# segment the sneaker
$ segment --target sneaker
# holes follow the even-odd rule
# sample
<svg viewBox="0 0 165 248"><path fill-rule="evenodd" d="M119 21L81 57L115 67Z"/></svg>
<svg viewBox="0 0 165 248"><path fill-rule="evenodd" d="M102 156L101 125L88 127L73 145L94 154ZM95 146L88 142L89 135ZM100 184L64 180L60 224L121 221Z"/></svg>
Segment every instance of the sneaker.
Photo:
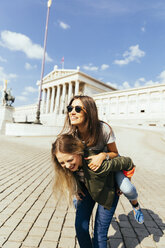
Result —
<svg viewBox="0 0 165 248"><path fill-rule="evenodd" d="M144 216L141 210L141 208L138 209L134 208L133 209L134 217L136 221L140 224L143 224L144 220Z"/></svg>

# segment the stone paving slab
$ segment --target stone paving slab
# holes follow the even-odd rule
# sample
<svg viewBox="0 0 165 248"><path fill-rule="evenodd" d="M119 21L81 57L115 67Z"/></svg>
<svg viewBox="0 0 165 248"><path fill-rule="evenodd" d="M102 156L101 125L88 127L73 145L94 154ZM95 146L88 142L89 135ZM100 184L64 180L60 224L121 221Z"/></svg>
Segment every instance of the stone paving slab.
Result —
<svg viewBox="0 0 165 248"><path fill-rule="evenodd" d="M66 202L59 203L55 203L52 193L52 179L53 175L50 154L50 148L52 137L47 139L44 144L42 138L37 138L37 145L35 137L26 139L14 137L10 141L9 137L0 136L0 247L7 248L79 248L79 246L76 240L74 226L75 212L74 208L68 207ZM136 185L139 193L139 200L145 216L145 222L142 226L135 222L132 212L131 205L122 194L117 209L108 233L109 239L107 245L108 248L165 248L165 212L164 179L163 175L155 173L139 166L136 170L136 174L133 179L134 184ZM96 208L95 207L90 229L92 233L93 220ZM42 141L40 146L39 144L40 139Z"/></svg>

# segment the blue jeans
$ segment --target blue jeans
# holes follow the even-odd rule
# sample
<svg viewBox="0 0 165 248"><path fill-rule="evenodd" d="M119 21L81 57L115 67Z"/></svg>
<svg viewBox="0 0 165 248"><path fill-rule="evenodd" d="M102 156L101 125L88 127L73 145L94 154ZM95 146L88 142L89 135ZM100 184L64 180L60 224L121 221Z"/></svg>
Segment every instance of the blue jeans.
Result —
<svg viewBox="0 0 165 248"><path fill-rule="evenodd" d="M89 193L86 188L82 191L84 192L85 196L82 196L82 200L78 200L77 203L75 225L77 238L80 246L80 248L107 248L107 235L110 224L118 202L118 196L116 195L112 206L110 210L105 209L104 207L98 204L98 205L95 218L94 233L94 238L92 243L92 241L89 232L89 224L92 211L96 202L92 199Z"/></svg>
<svg viewBox="0 0 165 248"><path fill-rule="evenodd" d="M124 175L122 171L119 171L115 173L115 178L118 186L120 190L121 190L128 200L132 201L137 199L138 195L135 187L128 178Z"/></svg>

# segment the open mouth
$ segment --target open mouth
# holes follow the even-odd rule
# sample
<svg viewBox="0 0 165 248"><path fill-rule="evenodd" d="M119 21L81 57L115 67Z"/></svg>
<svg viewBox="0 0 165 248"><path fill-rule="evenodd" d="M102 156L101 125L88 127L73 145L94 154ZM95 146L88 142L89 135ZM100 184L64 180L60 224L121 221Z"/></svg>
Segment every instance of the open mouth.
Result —
<svg viewBox="0 0 165 248"><path fill-rule="evenodd" d="M75 166L75 164L71 166L70 165L69 170L74 170Z"/></svg>
<svg viewBox="0 0 165 248"><path fill-rule="evenodd" d="M76 117L71 117L69 118L73 121L79 119Z"/></svg>

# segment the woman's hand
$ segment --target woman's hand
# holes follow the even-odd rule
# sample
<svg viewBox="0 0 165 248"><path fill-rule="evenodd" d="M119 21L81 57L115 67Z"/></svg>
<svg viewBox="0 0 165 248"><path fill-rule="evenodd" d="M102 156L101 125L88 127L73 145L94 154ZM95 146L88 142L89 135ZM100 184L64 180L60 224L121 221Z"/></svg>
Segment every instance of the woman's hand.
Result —
<svg viewBox="0 0 165 248"><path fill-rule="evenodd" d="M103 153L100 153L96 155L90 156L84 159L88 160L92 160L91 161L88 165L89 168L94 171L98 170L101 165L104 159L105 161L106 157L106 153L102 152Z"/></svg>
<svg viewBox="0 0 165 248"><path fill-rule="evenodd" d="M84 196L85 198L85 194L81 191L80 191L76 193L76 199L78 200L82 200L83 198Z"/></svg>
<svg viewBox="0 0 165 248"><path fill-rule="evenodd" d="M119 196L123 194L123 193L118 187L116 190L117 195Z"/></svg>

